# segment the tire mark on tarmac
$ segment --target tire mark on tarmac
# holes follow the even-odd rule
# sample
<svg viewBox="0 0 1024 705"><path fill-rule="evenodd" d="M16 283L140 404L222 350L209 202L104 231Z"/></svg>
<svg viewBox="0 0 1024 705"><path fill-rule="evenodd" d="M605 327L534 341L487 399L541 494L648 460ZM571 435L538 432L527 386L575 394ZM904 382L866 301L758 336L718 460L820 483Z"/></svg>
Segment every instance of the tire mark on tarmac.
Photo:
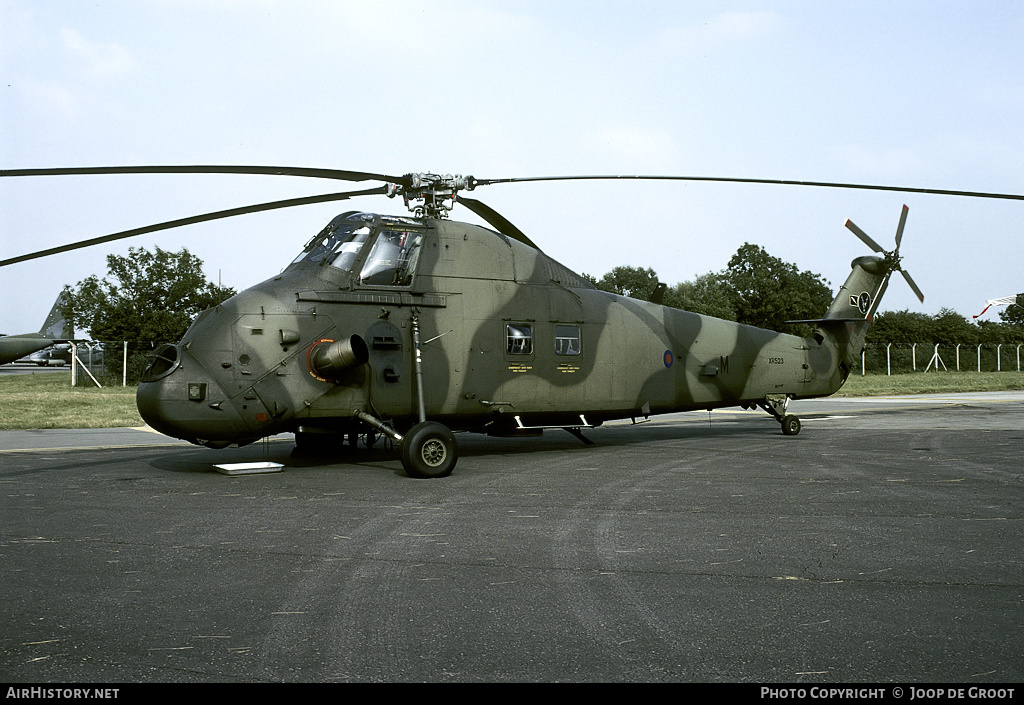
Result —
<svg viewBox="0 0 1024 705"><path fill-rule="evenodd" d="M554 533L552 549L555 561L562 569L556 573L566 607L583 630L611 657L622 662L634 662L635 677L656 678L646 671L645 656L653 650L675 652L684 650L678 634L678 625L670 624L659 616L657 607L637 583L638 574L622 565L623 547L621 543L620 518L639 497L651 491L654 481L689 464L682 460L674 460L619 474L617 479L593 489L580 499ZM628 666L618 671L622 673L630 671Z"/></svg>
<svg viewBox="0 0 1024 705"><path fill-rule="evenodd" d="M401 671L387 672L386 666L406 663L410 641L405 637L411 613L403 607L410 582L422 578L413 559L422 536L437 520L437 507L411 501L400 506L382 507L380 513L343 530L344 550L333 556L318 557L290 589L288 597L275 610L273 621L259 648L259 663L275 664L274 672L263 674L269 678L302 680L305 668L318 678L329 680L389 681L401 677ZM380 663L373 655L388 652L391 656L387 664Z"/></svg>

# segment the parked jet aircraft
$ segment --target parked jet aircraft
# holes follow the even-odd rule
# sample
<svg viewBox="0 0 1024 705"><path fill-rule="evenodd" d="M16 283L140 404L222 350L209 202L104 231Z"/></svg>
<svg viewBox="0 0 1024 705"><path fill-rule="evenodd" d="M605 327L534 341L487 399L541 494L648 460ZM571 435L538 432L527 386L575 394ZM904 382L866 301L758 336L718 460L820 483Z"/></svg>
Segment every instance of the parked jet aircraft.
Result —
<svg viewBox="0 0 1024 705"><path fill-rule="evenodd" d="M14 361L50 346L57 342L69 340L74 337L73 327L68 325L60 311L64 294L62 293L57 299L39 332L16 335L9 335L0 336L0 364L6 364Z"/></svg>

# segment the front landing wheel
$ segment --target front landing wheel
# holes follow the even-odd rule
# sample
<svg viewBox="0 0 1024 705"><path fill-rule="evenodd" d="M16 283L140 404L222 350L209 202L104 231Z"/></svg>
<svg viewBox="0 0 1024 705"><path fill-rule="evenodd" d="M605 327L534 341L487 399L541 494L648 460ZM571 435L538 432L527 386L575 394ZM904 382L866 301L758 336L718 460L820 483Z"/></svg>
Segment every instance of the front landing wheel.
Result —
<svg viewBox="0 0 1024 705"><path fill-rule="evenodd" d="M785 415L781 421L782 431L784 435L798 435L801 429L801 423L799 418L793 415Z"/></svg>
<svg viewBox="0 0 1024 705"><path fill-rule="evenodd" d="M426 421L414 425L403 438L401 445L401 454L403 467L410 476L418 478L435 478L449 476L456 465L458 452L455 437L447 427L437 422Z"/></svg>

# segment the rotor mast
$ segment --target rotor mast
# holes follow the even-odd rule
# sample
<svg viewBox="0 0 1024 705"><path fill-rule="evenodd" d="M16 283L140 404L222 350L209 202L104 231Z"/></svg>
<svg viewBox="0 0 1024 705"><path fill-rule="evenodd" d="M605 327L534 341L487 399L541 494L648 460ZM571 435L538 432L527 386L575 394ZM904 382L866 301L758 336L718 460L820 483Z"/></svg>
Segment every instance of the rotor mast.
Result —
<svg viewBox="0 0 1024 705"><path fill-rule="evenodd" d="M392 198L400 194L407 208L417 217L446 218L454 206L459 190L473 191L478 182L473 176L443 175L428 173L411 173L404 176L403 183L390 182L386 187L386 195Z"/></svg>

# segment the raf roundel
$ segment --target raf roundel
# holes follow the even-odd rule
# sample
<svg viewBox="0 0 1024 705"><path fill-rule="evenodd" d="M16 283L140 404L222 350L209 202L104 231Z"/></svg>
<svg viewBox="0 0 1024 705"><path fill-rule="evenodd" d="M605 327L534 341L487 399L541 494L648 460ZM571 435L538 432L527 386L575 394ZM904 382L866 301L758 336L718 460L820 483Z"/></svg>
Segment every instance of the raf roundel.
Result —
<svg viewBox="0 0 1024 705"><path fill-rule="evenodd" d="M672 351L666 350L663 356L663 361L666 368L670 368L673 364L674 358Z"/></svg>

